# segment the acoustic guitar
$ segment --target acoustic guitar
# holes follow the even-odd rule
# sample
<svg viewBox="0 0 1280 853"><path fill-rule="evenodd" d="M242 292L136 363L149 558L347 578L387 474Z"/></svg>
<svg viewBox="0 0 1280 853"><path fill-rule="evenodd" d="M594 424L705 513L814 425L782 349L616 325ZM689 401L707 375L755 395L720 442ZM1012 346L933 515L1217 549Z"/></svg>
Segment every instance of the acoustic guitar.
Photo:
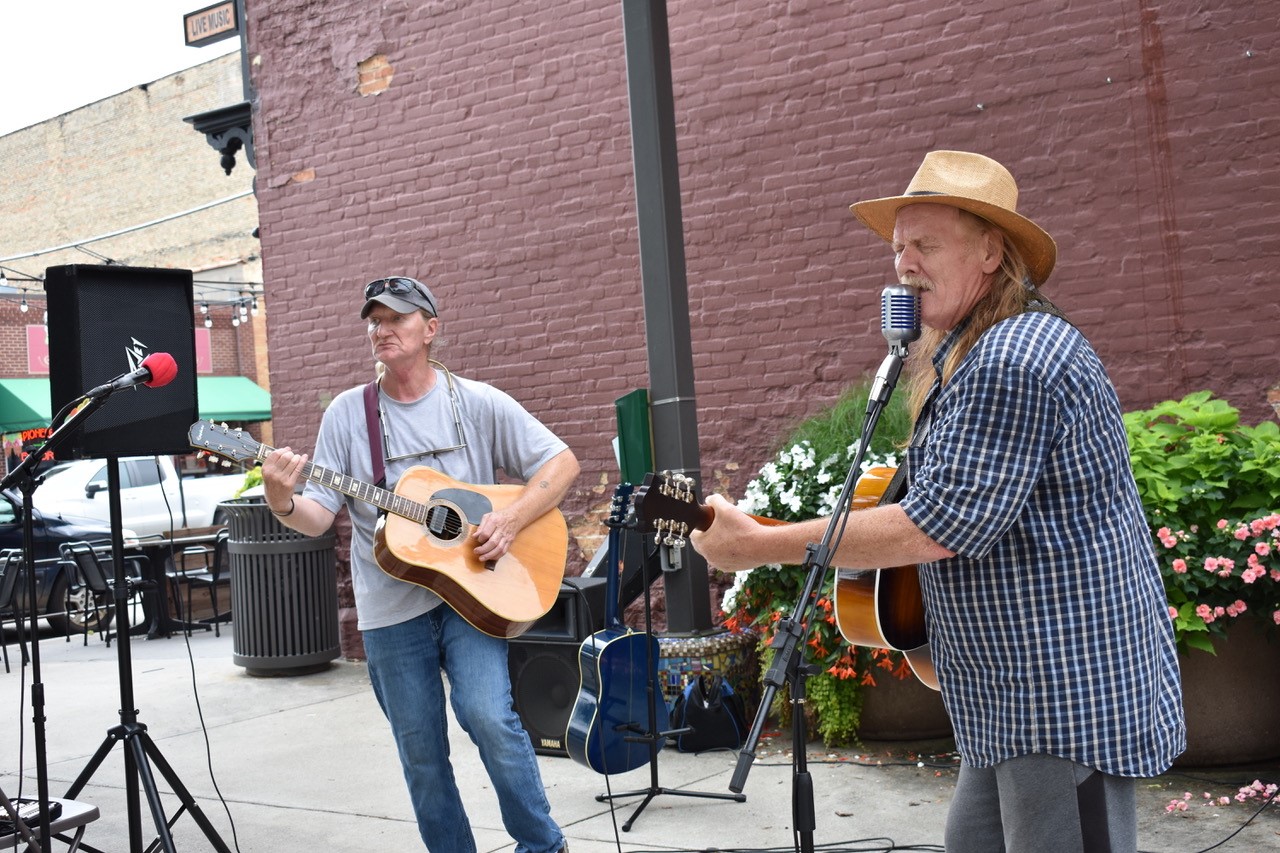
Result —
<svg viewBox="0 0 1280 853"><path fill-rule="evenodd" d="M567 728L565 742L570 758L601 774L623 773L641 766L651 759L650 743L645 736L670 729L669 713L657 682L655 669L660 647L653 634L633 631L623 624L618 613L618 583L621 528L626 517L632 486L624 483L616 488L609 519L605 627L582 642L579 655L580 689ZM648 732L650 696L655 704L654 732ZM655 749L660 750L665 746L665 738L658 738Z"/></svg>
<svg viewBox="0 0 1280 853"><path fill-rule="evenodd" d="M485 513L511 505L522 489L514 485L479 486L462 483L426 466L413 466L400 477L393 492L307 462L301 471L304 478L385 510L374 530L374 555L379 568L394 578L432 590L477 629L500 638L516 638L550 610L559 595L567 553L567 525L561 513L554 508L522 530L508 552L497 561L481 562L475 555L475 530ZM192 446L239 463L264 460L275 448L259 443L242 431L200 420L189 429L188 439Z"/></svg>
<svg viewBox="0 0 1280 853"><path fill-rule="evenodd" d="M838 628L843 638L852 645L901 651L919 681L936 690L939 686L927 639L923 602L917 567L912 565L887 569L865 571L835 568L834 609ZM643 529L653 532L669 544L680 545L694 529L706 531L714 520L714 508L699 503L693 480L678 474L650 473L633 495L634 512ZM851 512L878 505L896 469L888 467L874 467L858 478L850 504ZM788 523L752 515L758 523L772 526Z"/></svg>

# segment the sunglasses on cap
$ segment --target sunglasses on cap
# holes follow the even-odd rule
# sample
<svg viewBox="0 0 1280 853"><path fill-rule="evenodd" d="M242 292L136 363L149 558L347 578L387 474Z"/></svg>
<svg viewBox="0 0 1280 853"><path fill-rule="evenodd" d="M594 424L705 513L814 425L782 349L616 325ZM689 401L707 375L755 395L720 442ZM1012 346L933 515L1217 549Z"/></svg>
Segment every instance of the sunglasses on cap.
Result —
<svg viewBox="0 0 1280 853"><path fill-rule="evenodd" d="M364 287L364 296L366 300L372 299L387 291L396 297L412 299L416 293L427 305L423 306L433 315L438 315L435 301L433 297L421 283L413 279L405 277L393 277L375 280Z"/></svg>

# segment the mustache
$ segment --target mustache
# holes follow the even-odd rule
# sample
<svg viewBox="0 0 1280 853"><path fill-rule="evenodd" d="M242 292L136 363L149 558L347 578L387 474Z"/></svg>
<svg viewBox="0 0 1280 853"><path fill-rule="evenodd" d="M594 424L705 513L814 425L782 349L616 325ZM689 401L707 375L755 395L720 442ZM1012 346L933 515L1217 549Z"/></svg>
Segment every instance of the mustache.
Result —
<svg viewBox="0 0 1280 853"><path fill-rule="evenodd" d="M899 277L901 285L913 288L923 292L931 290L930 283L922 277L910 274Z"/></svg>

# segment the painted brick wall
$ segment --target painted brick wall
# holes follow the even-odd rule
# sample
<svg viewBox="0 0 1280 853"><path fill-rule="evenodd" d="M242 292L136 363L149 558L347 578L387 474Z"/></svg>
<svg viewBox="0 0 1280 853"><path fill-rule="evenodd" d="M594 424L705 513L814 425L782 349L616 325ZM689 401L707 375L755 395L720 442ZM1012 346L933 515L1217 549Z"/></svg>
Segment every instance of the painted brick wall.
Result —
<svg viewBox="0 0 1280 853"><path fill-rule="evenodd" d="M1275 19L1259 2L1219 9L1180 0L943 4L921 0L868 6L827 0L668 3L703 474L738 492L789 424L829 404L846 384L877 367L885 349L878 327L879 291L893 276L888 248L851 219L848 203L902 191L926 150L952 148L983 151L1010 166L1023 190L1021 209L1058 238L1061 260L1047 290L1096 343L1129 409L1208 386L1238 405L1252 422L1270 415L1264 390L1280 378L1280 313L1272 271L1280 264ZM357 286L371 277L404 271L429 281L442 303L448 344L438 355L456 370L507 389L568 440L584 463L584 477L568 508L577 519L603 503L616 476L610 448L614 398L647 384L621 11L618 0L543 3L484 0L378 5L352 1L254 0L247 10L256 89L255 134L277 437L307 447L330 396L370 374ZM377 94L360 94L361 68L379 71Z"/></svg>

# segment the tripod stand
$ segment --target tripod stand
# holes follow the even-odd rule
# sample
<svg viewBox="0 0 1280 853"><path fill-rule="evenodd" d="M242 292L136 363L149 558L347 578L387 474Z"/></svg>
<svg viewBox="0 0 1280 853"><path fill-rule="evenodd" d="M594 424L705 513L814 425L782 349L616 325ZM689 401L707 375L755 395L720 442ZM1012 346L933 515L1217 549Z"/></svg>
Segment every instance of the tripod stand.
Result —
<svg viewBox="0 0 1280 853"><path fill-rule="evenodd" d="M644 743L648 746L650 782L648 787L632 791L596 795L597 802L612 801L621 798L644 796L642 800L622 827L622 831L629 831L642 812L658 796L663 795L730 800L743 803L747 797L741 793L725 794L665 788L660 785L658 771L658 754L667 737L688 730L658 731L657 703L663 700L658 697L653 675L656 671L656 662L653 658L652 643L646 646L646 674L648 710L647 729L632 736L627 736L627 740ZM653 632L650 587L652 580L650 572L655 556L660 560L663 571L678 571L680 548L659 542L655 544L656 555L643 555L641 566L644 609L645 633L651 636ZM676 554L674 564L671 554Z"/></svg>
<svg viewBox="0 0 1280 853"><path fill-rule="evenodd" d="M126 574L123 550L118 457L108 458L108 490L114 576L113 594L116 614L120 621L117 631L117 653L120 689L120 725L109 729L105 740L69 789L65 798L74 800L100 766L117 742L125 745L126 792L131 853L142 853L143 849L139 795L139 781L146 795L157 832L157 839L166 853L177 853L170 829L184 811L188 811L218 853L230 853L229 849L148 734L145 725L138 722L138 712L134 706L130 636L128 619L129 579ZM181 807L171 821L167 819L151 767L153 762L180 800ZM109 587L99 570L97 578L86 575L86 581L95 592L106 592ZM155 841L146 849L154 849Z"/></svg>
<svg viewBox="0 0 1280 853"><path fill-rule="evenodd" d="M30 453L0 483L0 489L9 489L16 484L22 493L23 555L28 610L26 616L30 628L31 704L35 741L37 784L37 800L40 805L38 825L41 850L48 849L52 835L50 826L46 734L44 708L44 686L42 681L38 626L39 611L36 591L38 587L35 561L34 511L32 497L41 480L36 472L45 454L57 448L76 427L102 404L104 397L93 397L82 407L74 412L69 404L51 422L52 432L38 451Z"/></svg>

